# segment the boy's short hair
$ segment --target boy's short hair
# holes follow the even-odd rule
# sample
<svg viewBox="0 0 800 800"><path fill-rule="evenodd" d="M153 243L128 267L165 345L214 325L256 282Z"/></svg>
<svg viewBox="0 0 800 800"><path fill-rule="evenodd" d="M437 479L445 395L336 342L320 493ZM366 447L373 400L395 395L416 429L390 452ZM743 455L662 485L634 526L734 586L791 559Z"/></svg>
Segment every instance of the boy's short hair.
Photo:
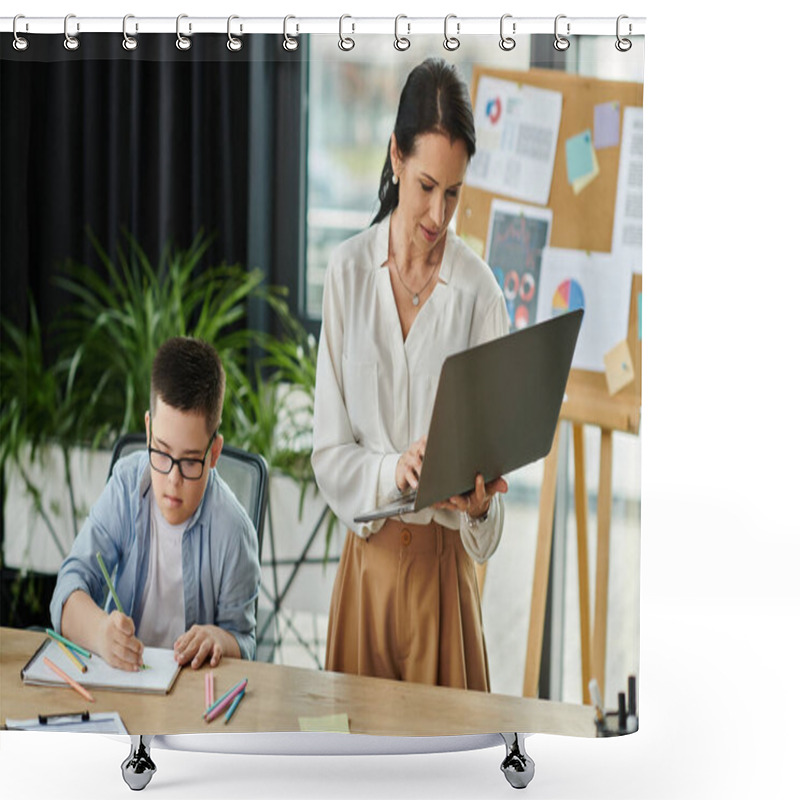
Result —
<svg viewBox="0 0 800 800"><path fill-rule="evenodd" d="M154 417L156 410L156 401L159 397L163 402L180 411L203 413L209 435L215 432L220 426L226 378L221 361L215 349L209 344L201 340L187 337L175 337L165 341L156 353L151 371L150 412Z"/></svg>

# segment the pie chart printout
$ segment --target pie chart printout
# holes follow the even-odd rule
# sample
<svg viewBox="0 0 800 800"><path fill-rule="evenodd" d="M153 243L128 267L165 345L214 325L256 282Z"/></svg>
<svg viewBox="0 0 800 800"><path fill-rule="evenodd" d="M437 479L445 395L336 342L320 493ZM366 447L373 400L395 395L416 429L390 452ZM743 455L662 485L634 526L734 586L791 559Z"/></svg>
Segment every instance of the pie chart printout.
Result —
<svg viewBox="0 0 800 800"><path fill-rule="evenodd" d="M553 296L552 310L554 315L558 315L580 309L585 307L585 300L583 291L579 283L573 279L569 279L560 283Z"/></svg>

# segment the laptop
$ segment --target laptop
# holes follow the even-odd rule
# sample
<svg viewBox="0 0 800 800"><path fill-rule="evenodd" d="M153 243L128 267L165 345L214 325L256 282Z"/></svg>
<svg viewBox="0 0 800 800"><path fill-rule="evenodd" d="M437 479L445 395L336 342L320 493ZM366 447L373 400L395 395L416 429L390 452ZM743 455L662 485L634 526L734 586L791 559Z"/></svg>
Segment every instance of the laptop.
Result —
<svg viewBox="0 0 800 800"><path fill-rule="evenodd" d="M428 434L425 455L416 490L378 508L360 513L354 520L359 523L418 511L456 495L473 491L476 474L481 473L487 483L516 469L546 456L551 449L584 310L578 309L448 357L442 366Z"/></svg>

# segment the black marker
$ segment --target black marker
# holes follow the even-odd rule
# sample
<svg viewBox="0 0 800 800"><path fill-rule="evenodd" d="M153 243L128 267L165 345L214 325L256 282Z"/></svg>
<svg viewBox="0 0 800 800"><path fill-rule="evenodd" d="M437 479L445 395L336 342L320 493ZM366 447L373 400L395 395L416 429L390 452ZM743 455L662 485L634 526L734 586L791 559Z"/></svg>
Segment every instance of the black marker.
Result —
<svg viewBox="0 0 800 800"><path fill-rule="evenodd" d="M625 730L627 718L626 711L626 701L624 692L618 692L618 727L620 731Z"/></svg>

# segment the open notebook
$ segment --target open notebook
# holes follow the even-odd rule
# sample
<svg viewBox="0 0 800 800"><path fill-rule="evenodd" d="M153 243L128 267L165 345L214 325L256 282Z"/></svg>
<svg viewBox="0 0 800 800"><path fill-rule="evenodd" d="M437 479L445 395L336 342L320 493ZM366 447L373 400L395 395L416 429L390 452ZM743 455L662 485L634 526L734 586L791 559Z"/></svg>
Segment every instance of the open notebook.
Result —
<svg viewBox="0 0 800 800"><path fill-rule="evenodd" d="M67 686L66 682L44 663L45 656L72 678L88 689L106 689L135 692L165 694L170 691L181 666L175 661L172 649L144 647L143 660L149 669L131 672L111 667L96 653L89 659L83 659L87 666L87 673L81 673L54 640L47 638L20 672L24 684L47 686Z"/></svg>

